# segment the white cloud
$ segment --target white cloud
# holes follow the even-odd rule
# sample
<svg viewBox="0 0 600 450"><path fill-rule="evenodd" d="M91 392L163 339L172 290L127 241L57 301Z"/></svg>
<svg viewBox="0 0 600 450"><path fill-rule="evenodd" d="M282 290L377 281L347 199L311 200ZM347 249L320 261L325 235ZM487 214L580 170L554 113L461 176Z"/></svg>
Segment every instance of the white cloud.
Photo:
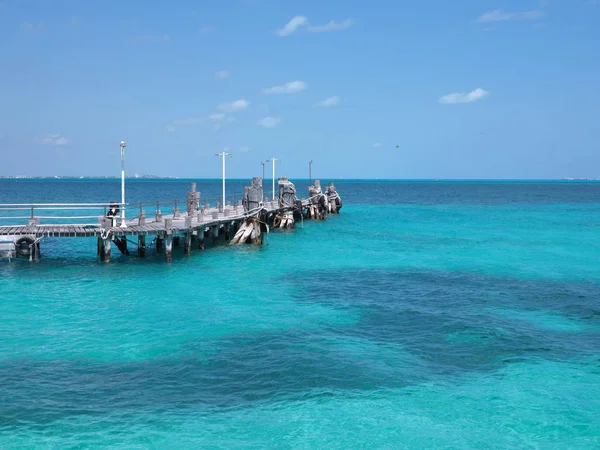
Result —
<svg viewBox="0 0 600 450"><path fill-rule="evenodd" d="M221 113L215 113L210 115L207 117L211 120L222 120L224 117L225 119L225 114Z"/></svg>
<svg viewBox="0 0 600 450"><path fill-rule="evenodd" d="M27 32L30 32L42 30L44 26L42 22L33 23L31 22L26 22L28 21L21 23L21 29Z"/></svg>
<svg viewBox="0 0 600 450"><path fill-rule="evenodd" d="M355 23L354 19L349 18L342 21L338 22L331 20L327 24L314 26L308 25L308 32L320 32L335 31L339 31L344 30L350 27Z"/></svg>
<svg viewBox="0 0 600 450"><path fill-rule="evenodd" d="M218 106L219 111L231 112L240 111L245 109L249 106L249 102L244 99L240 99L229 103L224 103Z"/></svg>
<svg viewBox="0 0 600 450"><path fill-rule="evenodd" d="M290 35L302 28L304 28L309 32L317 32L340 31L348 28L355 24L355 20L351 18L348 18L341 21L336 21L332 20L325 24L321 25L311 25L306 16L295 16L282 28L276 31L276 34L281 37L285 37Z"/></svg>
<svg viewBox="0 0 600 450"><path fill-rule="evenodd" d="M276 35L277 34L282 37L288 36L295 32L299 28L308 25L308 19L304 16L295 16L282 28L276 31Z"/></svg>
<svg viewBox="0 0 600 450"><path fill-rule="evenodd" d="M207 120L207 118L205 117L189 117L189 118L177 120L173 121L173 125L181 126L190 125L201 123Z"/></svg>
<svg viewBox="0 0 600 450"><path fill-rule="evenodd" d="M218 71L215 73L215 77L219 79L224 79L229 77L230 73L229 71L225 70L220 70L222 71Z"/></svg>
<svg viewBox="0 0 600 450"><path fill-rule="evenodd" d="M338 96L327 97L326 99L315 104L314 107L331 107L339 105L341 98Z"/></svg>
<svg viewBox="0 0 600 450"><path fill-rule="evenodd" d="M262 92L266 94L276 94L291 93L295 93L300 92L308 88L308 86L305 82L296 80L296 81L289 82L282 85L263 89Z"/></svg>
<svg viewBox="0 0 600 450"><path fill-rule="evenodd" d="M199 30L201 34L206 34L214 32L216 29L217 28L213 25L206 25L202 27Z"/></svg>
<svg viewBox="0 0 600 450"><path fill-rule="evenodd" d="M240 147L238 151L241 152L248 152L252 149L251 148L247 146L244 146Z"/></svg>
<svg viewBox="0 0 600 450"><path fill-rule="evenodd" d="M534 10L522 12L506 12L499 9L490 11L483 14L477 18L477 22L484 23L500 21L515 20L535 20L541 18L543 14L543 12L539 10Z"/></svg>
<svg viewBox="0 0 600 450"><path fill-rule="evenodd" d="M71 141L58 133L54 133L49 135L48 135L40 141L44 144L58 146L66 145Z"/></svg>
<svg viewBox="0 0 600 450"><path fill-rule="evenodd" d="M373 148L378 148L382 146L382 144L380 143L375 143L374 145L373 143Z"/></svg>
<svg viewBox="0 0 600 450"><path fill-rule="evenodd" d="M442 96L438 101L443 104L448 104L469 103L477 101L483 99L488 96L488 92L480 88L479 88L467 93L453 93Z"/></svg>
<svg viewBox="0 0 600 450"><path fill-rule="evenodd" d="M262 119L258 121L258 125L268 128L272 128L276 126L280 123L280 119L276 117L270 117L270 116Z"/></svg>
<svg viewBox="0 0 600 450"><path fill-rule="evenodd" d="M169 124L168 126L167 124L166 130L170 132L174 132L176 129L177 128L173 125Z"/></svg>

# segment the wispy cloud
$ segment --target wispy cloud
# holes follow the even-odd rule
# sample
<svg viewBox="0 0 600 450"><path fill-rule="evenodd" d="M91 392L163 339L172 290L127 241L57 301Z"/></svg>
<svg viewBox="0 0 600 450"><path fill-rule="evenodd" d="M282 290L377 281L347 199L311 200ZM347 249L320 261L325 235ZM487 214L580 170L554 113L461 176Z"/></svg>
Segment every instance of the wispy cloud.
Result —
<svg viewBox="0 0 600 450"><path fill-rule="evenodd" d="M345 30L355 24L355 19L349 18L338 22L332 20L323 25L309 26L308 29L309 32L321 32L334 31L338 31Z"/></svg>
<svg viewBox="0 0 600 450"><path fill-rule="evenodd" d="M333 96L325 99L313 105L315 107L333 107L339 105L341 98L338 96Z"/></svg>
<svg viewBox="0 0 600 450"><path fill-rule="evenodd" d="M501 21L516 20L535 20L539 19L544 15L543 11L539 10L534 10L522 12L506 12L500 9L490 11L483 14L477 18L477 22L481 23L485 23Z"/></svg>
<svg viewBox="0 0 600 450"><path fill-rule="evenodd" d="M373 148L378 148L382 146L382 144L380 143L375 143L374 145L373 143Z"/></svg>
<svg viewBox="0 0 600 450"><path fill-rule="evenodd" d="M59 133L54 133L44 137L41 141L41 143L48 145L52 145L57 146L67 145L70 141Z"/></svg>
<svg viewBox="0 0 600 450"><path fill-rule="evenodd" d="M37 22L33 23L33 22L26 21L21 24L21 28L23 31L30 32L38 31L43 30L44 26L43 22Z"/></svg>
<svg viewBox="0 0 600 450"><path fill-rule="evenodd" d="M133 44L138 44L148 42L160 42L169 41L170 37L169 36L165 34L166 35L147 35L133 36L128 39L128 43L129 42Z"/></svg>
<svg viewBox="0 0 600 450"><path fill-rule="evenodd" d="M224 103L218 106L219 111L232 112L240 111L245 109L249 106L249 102L247 100L243 99L239 99L232 102L226 103Z"/></svg>
<svg viewBox="0 0 600 450"><path fill-rule="evenodd" d="M470 92L464 93L453 93L442 96L439 100L440 103L445 104L471 103L486 98L489 94L488 92L480 88L478 88Z"/></svg>
<svg viewBox="0 0 600 450"><path fill-rule="evenodd" d="M276 29L276 34L281 37L286 37L301 29L304 29L309 32L317 32L340 31L348 28L355 24L355 19L349 18L339 21L332 20L325 24L321 25L311 25L307 17L298 15L293 17L285 26L277 30Z"/></svg>
<svg viewBox="0 0 600 450"><path fill-rule="evenodd" d="M272 87L263 89L262 92L266 94L287 94L300 92L308 88L308 86L305 82L296 80L296 81L289 82L282 85Z"/></svg>
<svg viewBox="0 0 600 450"><path fill-rule="evenodd" d="M308 19L304 16L295 16L282 28L276 31L276 35L277 34L282 37L289 36L301 27L308 25Z"/></svg>
<svg viewBox="0 0 600 450"><path fill-rule="evenodd" d="M214 32L216 29L217 28L213 25L206 25L202 27L199 30L201 34L206 34Z"/></svg>
<svg viewBox="0 0 600 450"><path fill-rule="evenodd" d="M219 79L224 79L229 77L230 76L230 72L226 70L220 70L222 71L218 71L215 73L215 77Z"/></svg>
<svg viewBox="0 0 600 450"><path fill-rule="evenodd" d="M258 121L257 124L266 128L272 128L276 126L280 123L280 119L276 117L270 117L270 116L262 119Z"/></svg>
<svg viewBox="0 0 600 450"><path fill-rule="evenodd" d="M240 152L245 152L243 153L251 151L251 148L248 146L242 146L237 150Z"/></svg>

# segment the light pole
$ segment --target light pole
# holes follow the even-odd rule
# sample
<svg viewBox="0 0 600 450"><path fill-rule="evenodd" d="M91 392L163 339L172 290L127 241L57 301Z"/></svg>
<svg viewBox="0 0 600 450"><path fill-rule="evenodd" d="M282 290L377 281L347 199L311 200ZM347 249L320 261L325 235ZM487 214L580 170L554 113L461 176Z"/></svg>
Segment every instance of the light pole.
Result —
<svg viewBox="0 0 600 450"><path fill-rule="evenodd" d="M225 187L226 167L226 156L232 156L232 154L224 151L224 152L216 154L216 156L222 156L222 201L223 207L225 207L226 201L225 193L226 191Z"/></svg>
<svg viewBox="0 0 600 450"><path fill-rule="evenodd" d="M262 162L261 160L262 170L262 179L264 183L265 171L265 162Z"/></svg>
<svg viewBox="0 0 600 450"><path fill-rule="evenodd" d="M265 161L268 162L272 162L272 193L272 199L275 200L275 163L276 161L280 161L281 160L276 158L272 158Z"/></svg>
<svg viewBox="0 0 600 450"><path fill-rule="evenodd" d="M125 149L126 145L125 141L120 141L121 159L121 223L120 228L126 228L127 226L125 222Z"/></svg>
<svg viewBox="0 0 600 450"><path fill-rule="evenodd" d="M309 184L313 183L312 182L312 174L311 167L313 162L311 159L309 162Z"/></svg>

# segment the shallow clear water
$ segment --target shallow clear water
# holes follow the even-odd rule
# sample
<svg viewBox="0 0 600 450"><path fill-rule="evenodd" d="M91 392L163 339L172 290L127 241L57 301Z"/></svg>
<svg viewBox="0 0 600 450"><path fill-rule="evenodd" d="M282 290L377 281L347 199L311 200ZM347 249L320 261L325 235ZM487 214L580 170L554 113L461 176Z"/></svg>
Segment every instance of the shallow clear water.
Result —
<svg viewBox="0 0 600 450"><path fill-rule="evenodd" d="M310 222L290 233L272 233L265 247L226 247L194 252L190 258L177 253L171 266L152 253L145 260L116 255L108 266L98 263L94 239L49 239L42 242L43 260L33 264L23 260L0 263L0 448L71 448L119 446L130 448L487 448L592 448L600 446L600 201L600 183L454 183L341 181L336 184L345 202L341 216L330 216L326 222ZM118 198L119 182L0 181L0 203L42 201L105 201L107 196ZM140 181L129 183L130 201L185 197L187 181ZM219 195L219 181L204 181L197 188L209 197ZM305 193L307 183L297 182L299 193ZM246 180L230 185L241 192Z"/></svg>

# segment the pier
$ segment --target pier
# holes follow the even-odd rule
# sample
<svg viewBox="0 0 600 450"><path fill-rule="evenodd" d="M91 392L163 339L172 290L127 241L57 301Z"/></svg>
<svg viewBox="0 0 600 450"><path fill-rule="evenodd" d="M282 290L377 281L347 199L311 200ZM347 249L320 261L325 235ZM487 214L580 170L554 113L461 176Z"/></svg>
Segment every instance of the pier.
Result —
<svg viewBox="0 0 600 450"><path fill-rule="evenodd" d="M207 200L202 204L202 195L196 189L196 183L192 183L185 202L185 211L180 211L178 202L155 201L144 203L130 204L125 202L81 203L44 203L0 204L0 221L12 223L0 226L0 256L11 258L28 258L31 262L41 259L41 247L44 238L72 238L97 237L97 255L102 262L110 262L113 245L123 254L130 255L130 247L137 257L145 257L149 248L154 247L157 253L164 253L166 262L172 262L173 247L183 246L184 255L189 255L194 249L201 250L207 246L248 244L261 245L264 240L264 235L274 229L293 229L298 221L314 219L324 220L328 214L338 214L342 206L341 198L331 183L323 193L318 179L309 187L308 198L298 199L294 184L286 178L278 178L279 198L269 200L264 195L262 178L253 178L249 186L245 187L243 195L239 201L218 201L211 207ZM125 218L135 213L133 218Z"/></svg>

